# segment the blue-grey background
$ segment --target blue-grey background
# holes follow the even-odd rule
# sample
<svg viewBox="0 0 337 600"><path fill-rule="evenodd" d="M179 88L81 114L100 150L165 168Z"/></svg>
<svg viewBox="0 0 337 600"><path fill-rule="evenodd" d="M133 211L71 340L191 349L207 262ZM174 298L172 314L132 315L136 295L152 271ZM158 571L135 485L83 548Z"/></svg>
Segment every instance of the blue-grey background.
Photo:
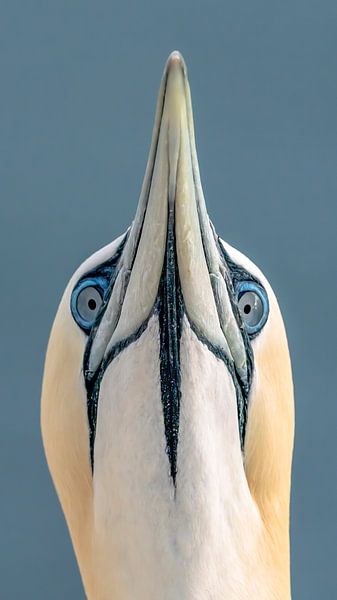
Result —
<svg viewBox="0 0 337 600"><path fill-rule="evenodd" d="M292 495L292 563L294 600L332 600L337 597L336 572L336 335L337 77L337 0L307 0L137 1L35 0L0 0L0 78L1 318L1 472L0 599L76 600L84 597L69 538L45 463L39 429L39 399L45 347L59 298L72 272L85 257L114 238L128 226L134 214L147 157L157 91L165 59L174 48L182 51L188 64L193 98L200 163L209 211L219 233L258 263L271 281L278 296L286 322L293 363L296 396L297 426Z"/></svg>

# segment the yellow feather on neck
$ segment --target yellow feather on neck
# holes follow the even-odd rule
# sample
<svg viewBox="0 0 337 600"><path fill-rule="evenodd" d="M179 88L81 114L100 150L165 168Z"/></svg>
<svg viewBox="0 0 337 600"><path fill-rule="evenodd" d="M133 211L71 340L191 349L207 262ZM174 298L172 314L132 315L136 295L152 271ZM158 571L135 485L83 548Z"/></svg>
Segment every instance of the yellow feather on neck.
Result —
<svg viewBox="0 0 337 600"><path fill-rule="evenodd" d="M265 547L278 592L277 599L289 600L290 594L289 510L291 478L291 469L294 429L294 411L292 375L286 336L280 312L271 290L269 292L273 305L270 315L270 323L263 333L263 338L258 338L253 342L254 346L255 369L253 386L251 393L245 449L245 469L250 490L260 512L265 528Z"/></svg>

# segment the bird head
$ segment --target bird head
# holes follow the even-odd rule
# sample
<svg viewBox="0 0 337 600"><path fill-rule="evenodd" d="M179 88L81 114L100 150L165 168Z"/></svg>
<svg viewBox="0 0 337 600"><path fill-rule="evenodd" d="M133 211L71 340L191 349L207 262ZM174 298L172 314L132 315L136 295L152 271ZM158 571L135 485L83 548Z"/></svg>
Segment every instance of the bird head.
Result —
<svg viewBox="0 0 337 600"><path fill-rule="evenodd" d="M161 83L148 162L135 218L128 231L90 257L77 269L67 286L59 306L48 345L42 395L42 433L49 466L64 512L87 590L98 590L96 574L100 569L104 590L129 589L133 579L148 599L154 597L170 569L176 572L176 581L180 581L174 555L180 556L186 572L204 564L210 565L209 588L223 577L213 563L226 565L229 545L237 557L241 550L250 569L254 569L254 553L288 563L288 519L293 426L292 380L287 342L281 314L272 288L258 267L220 238L209 218L202 189L196 150L190 92L185 64L179 52L172 53L167 62ZM151 583L141 584L148 564L157 564ZM184 597L177 587L172 597ZM130 597L144 597L133 590ZM91 591L93 598L106 596Z"/></svg>

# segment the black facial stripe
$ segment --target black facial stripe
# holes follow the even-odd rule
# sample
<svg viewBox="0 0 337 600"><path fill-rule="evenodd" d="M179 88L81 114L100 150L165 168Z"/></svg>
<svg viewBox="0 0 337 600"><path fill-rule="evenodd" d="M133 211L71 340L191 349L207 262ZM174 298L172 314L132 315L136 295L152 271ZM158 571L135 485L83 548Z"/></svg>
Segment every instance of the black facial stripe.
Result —
<svg viewBox="0 0 337 600"><path fill-rule="evenodd" d="M174 226L174 216L170 212L168 220L168 226L165 261L159 288L159 314L160 336L160 369L161 389L167 452L170 464L170 472L175 485L177 466L177 455L181 390L180 361L180 341L184 309L177 265Z"/></svg>

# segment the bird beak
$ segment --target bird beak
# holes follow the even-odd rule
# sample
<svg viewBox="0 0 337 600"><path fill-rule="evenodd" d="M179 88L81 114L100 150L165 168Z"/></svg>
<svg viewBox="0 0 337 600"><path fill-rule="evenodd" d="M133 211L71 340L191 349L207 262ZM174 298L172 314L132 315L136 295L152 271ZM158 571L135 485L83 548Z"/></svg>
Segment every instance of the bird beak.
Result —
<svg viewBox="0 0 337 600"><path fill-rule="evenodd" d="M89 373L95 373L111 349L137 332L148 318L155 306L162 277L169 278L169 272L174 274L174 286L179 282L185 312L190 322L202 338L225 354L244 383L247 377L246 353L240 330L233 312L230 295L226 283L226 264L219 251L218 242L208 216L201 184L195 142L191 98L185 62L179 52L173 52L168 59L161 82L149 157L137 211L120 259L108 302L101 320L92 340L88 368Z"/></svg>

